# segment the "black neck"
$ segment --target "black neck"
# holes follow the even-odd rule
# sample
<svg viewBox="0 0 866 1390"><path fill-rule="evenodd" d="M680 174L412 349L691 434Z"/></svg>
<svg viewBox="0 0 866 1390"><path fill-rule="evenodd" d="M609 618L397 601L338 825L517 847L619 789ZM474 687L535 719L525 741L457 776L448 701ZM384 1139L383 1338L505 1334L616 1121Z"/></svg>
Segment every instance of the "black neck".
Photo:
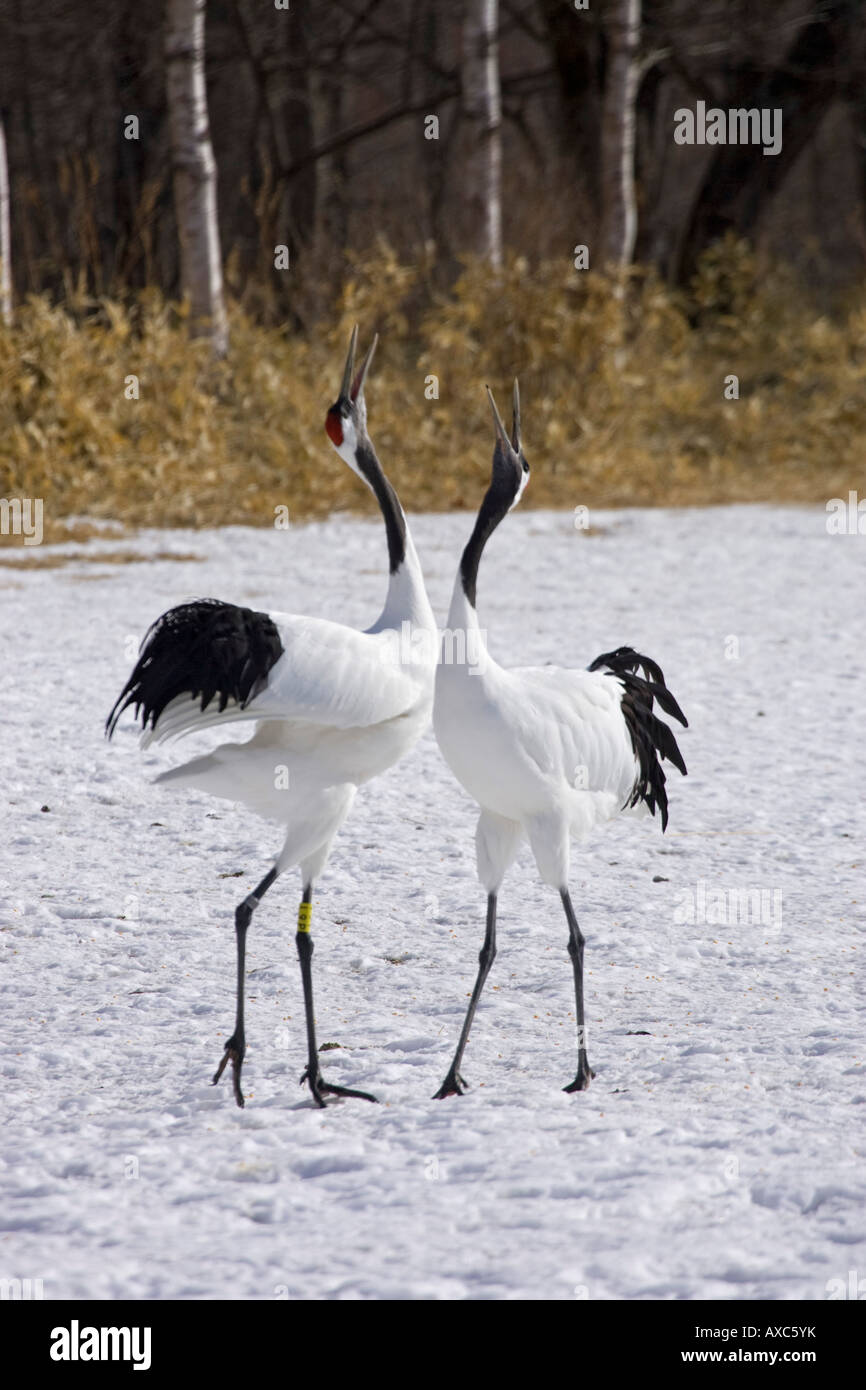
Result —
<svg viewBox="0 0 866 1390"><path fill-rule="evenodd" d="M378 501L385 523L389 557L389 570L392 575L404 562L406 551L406 524L404 515L395 491L385 474L369 439L358 444L356 457L359 468L369 483Z"/></svg>
<svg viewBox="0 0 866 1390"><path fill-rule="evenodd" d="M514 500L515 492L504 484L501 478L495 476L481 504L473 531L463 553L460 570L464 592L471 606L476 608L476 588L478 568L483 550L489 538L507 513Z"/></svg>

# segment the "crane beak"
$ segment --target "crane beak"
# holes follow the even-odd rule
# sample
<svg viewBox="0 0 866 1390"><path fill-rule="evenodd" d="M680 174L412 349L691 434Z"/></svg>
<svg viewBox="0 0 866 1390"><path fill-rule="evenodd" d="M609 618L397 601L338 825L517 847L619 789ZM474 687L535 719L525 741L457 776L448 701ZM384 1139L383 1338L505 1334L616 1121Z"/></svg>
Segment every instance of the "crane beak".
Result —
<svg viewBox="0 0 866 1390"><path fill-rule="evenodd" d="M488 385L485 388L487 392L493 416L496 433L500 442L507 447L511 447L507 432L500 416L492 393Z"/></svg>
<svg viewBox="0 0 866 1390"><path fill-rule="evenodd" d="M358 335L358 328L357 323L353 328L338 399L349 399L354 367L354 360Z"/></svg>
<svg viewBox="0 0 866 1390"><path fill-rule="evenodd" d="M518 380L515 377L513 389L513 418L511 442L515 453L519 455L521 448L520 415L520 404Z"/></svg>
<svg viewBox="0 0 866 1390"><path fill-rule="evenodd" d="M363 395L364 383L374 355L378 341L378 334L375 335L370 347L362 363L351 387L351 399L356 400Z"/></svg>
<svg viewBox="0 0 866 1390"><path fill-rule="evenodd" d="M372 343L361 365L356 374L354 364L358 335L358 328L357 324L353 327L338 400L356 401L363 393L364 384L373 358L378 341L378 335L375 335Z"/></svg>

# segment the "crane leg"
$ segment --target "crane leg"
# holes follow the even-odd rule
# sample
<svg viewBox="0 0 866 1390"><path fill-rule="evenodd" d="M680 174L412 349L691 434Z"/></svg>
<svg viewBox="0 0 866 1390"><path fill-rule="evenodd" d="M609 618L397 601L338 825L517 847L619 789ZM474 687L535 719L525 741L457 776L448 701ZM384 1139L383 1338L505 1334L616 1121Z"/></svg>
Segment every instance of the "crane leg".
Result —
<svg viewBox="0 0 866 1390"><path fill-rule="evenodd" d="M305 885L299 911L296 940L303 985L308 1051L308 1063L300 1079L300 1084L308 1083L316 1104L324 1108L327 1103L324 1097L329 1094L339 1096L364 1099L377 1104L377 1098L371 1094L325 1082L321 1075L316 1042L311 963L313 951L313 944L310 931L312 885Z"/></svg>
<svg viewBox="0 0 866 1390"><path fill-rule="evenodd" d="M488 895L485 939L479 955L479 970L452 1064L442 1085L433 1098L443 1099L451 1095L462 1095L467 1084L460 1074L459 1069L480 995L496 954L496 894L492 893Z"/></svg>
<svg viewBox="0 0 866 1390"><path fill-rule="evenodd" d="M265 877L253 892L246 897L236 908L235 919L237 950L237 997L235 1030L225 1046L224 1053L213 1079L214 1086L219 1081L227 1062L231 1062L234 1094L237 1105L243 1109L245 1101L241 1088L241 1074L245 1051L244 1012L244 982L246 934L254 911L261 899L277 877L277 869L273 868Z"/></svg>
<svg viewBox="0 0 866 1390"><path fill-rule="evenodd" d="M594 1074L589 1065L586 1050L586 1035L583 990L583 958L585 941L578 924L568 890L563 889L561 895L569 927L568 951L572 961L574 976L576 1007L578 1054L578 1065L575 1080L563 1089L568 1093L587 1089Z"/></svg>

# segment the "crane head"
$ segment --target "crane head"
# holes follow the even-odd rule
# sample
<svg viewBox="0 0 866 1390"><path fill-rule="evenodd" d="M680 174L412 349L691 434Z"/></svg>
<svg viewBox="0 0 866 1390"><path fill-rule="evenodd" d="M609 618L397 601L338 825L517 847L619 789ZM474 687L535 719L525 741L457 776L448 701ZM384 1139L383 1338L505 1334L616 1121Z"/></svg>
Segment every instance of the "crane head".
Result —
<svg viewBox="0 0 866 1390"><path fill-rule="evenodd" d="M529 480L530 469L522 447L520 424L520 406L518 382L515 377L513 392L513 407L512 428L510 438L499 414L490 386L486 388L493 416L496 438L493 460L493 482L513 496L508 510L517 505Z"/></svg>
<svg viewBox="0 0 866 1390"><path fill-rule="evenodd" d="M356 372L354 362L359 328L354 325L338 398L328 411L325 424L326 433L340 456L355 469L358 443L367 439L366 418L366 405L364 395L365 380L378 342L377 334Z"/></svg>

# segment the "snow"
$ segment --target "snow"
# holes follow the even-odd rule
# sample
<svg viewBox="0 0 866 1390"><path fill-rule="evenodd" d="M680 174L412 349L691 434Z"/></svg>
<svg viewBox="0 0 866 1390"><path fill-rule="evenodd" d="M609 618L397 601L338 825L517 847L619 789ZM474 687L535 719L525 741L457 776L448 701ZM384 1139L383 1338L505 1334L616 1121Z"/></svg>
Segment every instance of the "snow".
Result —
<svg viewBox="0 0 866 1390"><path fill-rule="evenodd" d="M382 1104L346 1101L319 1112L297 1083L305 1061L302 997L294 940L298 877L286 875L267 896L250 929L245 1111L235 1107L228 1078L209 1085L234 1018L234 905L266 872L281 832L224 801L150 785L154 773L195 752L194 743L140 753L129 716L109 746L101 730L145 627L169 605L200 595L369 624L386 588L381 524L343 518L286 531L153 532L85 547L202 557L126 564L72 562L30 573L2 568L2 708L7 750L0 872L3 999L0 1277L41 1278L50 1298L581 1299L826 1299L828 1283L866 1265L862 970L864 554L863 538L827 535L824 510L764 507L598 513L586 535L564 514L518 511L501 526L481 564L478 607L494 653L507 664L584 664L626 642L658 659L692 726L679 737L690 776L670 772L671 826L625 819L573 851L572 894L586 940L589 1057L597 1076L586 1094L563 1094L575 1071L574 1004L564 914L524 849L500 896L499 950L464 1058L465 1097L432 1101L453 1053L484 933L484 900L473 870L475 808L443 763L430 732L402 764L361 790L316 894L313 922L316 1011L325 1077L375 1091ZM434 608L443 623L469 516L418 517L412 524ZM731 893L764 892L764 920L731 921Z"/></svg>

